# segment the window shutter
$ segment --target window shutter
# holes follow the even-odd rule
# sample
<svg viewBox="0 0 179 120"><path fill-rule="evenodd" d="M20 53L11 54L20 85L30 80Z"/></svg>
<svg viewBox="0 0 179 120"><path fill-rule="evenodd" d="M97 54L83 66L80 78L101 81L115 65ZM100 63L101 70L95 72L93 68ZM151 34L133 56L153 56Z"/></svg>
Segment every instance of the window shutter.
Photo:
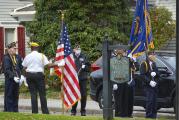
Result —
<svg viewBox="0 0 179 120"><path fill-rule="evenodd" d="M0 63L1 63L3 58L4 52L4 27L0 27Z"/></svg>
<svg viewBox="0 0 179 120"><path fill-rule="evenodd" d="M21 55L24 59L25 55L25 30L24 26L19 26L18 28L17 26L17 30L18 44L18 51L19 55Z"/></svg>

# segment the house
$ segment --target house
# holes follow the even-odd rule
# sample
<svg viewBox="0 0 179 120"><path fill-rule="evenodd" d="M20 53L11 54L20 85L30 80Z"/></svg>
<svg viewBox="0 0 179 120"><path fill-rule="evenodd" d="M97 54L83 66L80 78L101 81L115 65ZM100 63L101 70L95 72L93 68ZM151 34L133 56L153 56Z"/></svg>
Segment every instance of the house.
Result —
<svg viewBox="0 0 179 120"><path fill-rule="evenodd" d="M14 41L17 42L18 52L23 58L25 55L25 44L28 39L25 32L25 28L22 24L21 26L21 20L22 20L20 16L24 13L19 11L25 7L23 6L28 7L34 4L32 4L32 0L0 0L0 63L2 60L3 54L5 53L5 49L6 45ZM34 15L28 15L32 13L26 13L26 18L30 17L31 19L28 20L32 20L33 16ZM16 16L18 16L19 15L18 19Z"/></svg>

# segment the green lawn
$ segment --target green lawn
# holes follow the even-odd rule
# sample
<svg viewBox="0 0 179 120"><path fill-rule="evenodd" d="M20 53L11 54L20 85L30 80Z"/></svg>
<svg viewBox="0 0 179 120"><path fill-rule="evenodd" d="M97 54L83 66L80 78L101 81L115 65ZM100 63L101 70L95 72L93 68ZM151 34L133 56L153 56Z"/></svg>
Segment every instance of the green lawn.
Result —
<svg viewBox="0 0 179 120"><path fill-rule="evenodd" d="M12 113L4 112L0 112L0 120L103 120L102 116L87 116L83 117L79 116L72 116L56 115L49 115L39 114L35 114L19 113ZM114 118L114 120L151 120L153 119L148 119L136 117L134 118ZM156 120L173 120L175 119L169 118L163 118L165 117L158 119Z"/></svg>

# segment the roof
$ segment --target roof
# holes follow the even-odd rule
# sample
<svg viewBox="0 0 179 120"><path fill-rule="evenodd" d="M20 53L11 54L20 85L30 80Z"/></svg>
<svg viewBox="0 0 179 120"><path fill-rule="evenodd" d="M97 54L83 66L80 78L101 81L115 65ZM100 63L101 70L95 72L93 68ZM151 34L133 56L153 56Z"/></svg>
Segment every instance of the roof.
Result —
<svg viewBox="0 0 179 120"><path fill-rule="evenodd" d="M13 10L17 8L22 7L28 4L30 4L33 2L30 0L0 0L0 22L3 22L1 21L6 22L6 21L9 22L13 22L17 21L14 17L9 14L12 12L13 12Z"/></svg>

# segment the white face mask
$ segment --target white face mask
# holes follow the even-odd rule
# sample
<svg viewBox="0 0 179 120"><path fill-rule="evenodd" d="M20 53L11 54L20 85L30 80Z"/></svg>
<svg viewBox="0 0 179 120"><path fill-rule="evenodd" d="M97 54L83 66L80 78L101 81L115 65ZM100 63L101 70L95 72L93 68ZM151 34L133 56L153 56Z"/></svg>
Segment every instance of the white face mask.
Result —
<svg viewBox="0 0 179 120"><path fill-rule="evenodd" d="M80 55L81 51L81 49L78 49L75 51L76 55Z"/></svg>

